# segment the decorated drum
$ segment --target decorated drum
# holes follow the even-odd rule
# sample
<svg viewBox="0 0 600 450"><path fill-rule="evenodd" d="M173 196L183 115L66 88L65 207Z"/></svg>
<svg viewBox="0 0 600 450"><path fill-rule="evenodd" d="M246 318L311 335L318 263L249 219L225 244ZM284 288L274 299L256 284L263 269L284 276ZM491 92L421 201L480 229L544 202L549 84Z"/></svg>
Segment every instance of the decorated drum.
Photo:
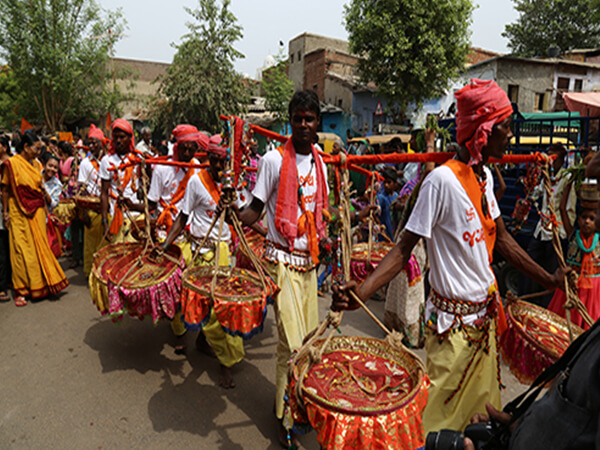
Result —
<svg viewBox="0 0 600 450"><path fill-rule="evenodd" d="M508 328L503 335L500 342L501 352L504 361L519 381L524 384L531 384L539 374L559 359L569 345L569 332L566 320L554 313L544 308L522 301L515 300L508 303L507 308L507 318ZM572 325L574 339L584 331L580 328Z"/></svg>
<svg viewBox="0 0 600 450"><path fill-rule="evenodd" d="M76 197L75 195L74 200L77 206L82 209L86 209L94 211L100 213L101 209L100 197L92 196L85 196L81 195Z"/></svg>
<svg viewBox="0 0 600 450"><path fill-rule="evenodd" d="M351 273L352 279L360 283L364 281L376 268L381 261L394 246L394 243L388 243L378 242L372 244L371 258L369 262L368 247L368 243L360 243L353 246L351 258Z"/></svg>
<svg viewBox="0 0 600 450"><path fill-rule="evenodd" d="M132 237L136 240L141 242L145 242L146 238L145 233L145 221L144 217L136 219L133 225L133 222L130 228ZM150 232L152 240L156 242L156 219L150 219Z"/></svg>
<svg viewBox="0 0 600 450"><path fill-rule="evenodd" d="M53 212L54 215L62 225L69 225L76 216L76 205L74 199L60 199L59 203Z"/></svg>
<svg viewBox="0 0 600 450"><path fill-rule="evenodd" d="M324 352L320 362L312 365L308 370L299 389L299 379L309 361L309 355L294 361L290 371L290 382L288 386L288 395L292 416L296 428L308 425L315 429L321 447L329 449L349 449L364 448L375 449L418 448L424 444L425 439L421 416L427 402L429 381L422 363L417 356L405 350L398 349L379 339L353 336L339 336L332 338ZM320 348L326 340L319 340L316 345ZM303 405L299 404L297 394L301 399Z"/></svg>
<svg viewBox="0 0 600 450"><path fill-rule="evenodd" d="M193 329L201 329L207 322L213 309L219 322L224 330L231 335L247 339L262 330L266 315L267 297L276 293L276 286L269 277L265 277L267 282L264 288L259 276L255 272L244 269L221 266L217 268L213 266L199 266L188 268L183 275L181 305L183 317L187 327ZM215 290L211 293L211 284L216 270L217 276Z"/></svg>
<svg viewBox="0 0 600 450"><path fill-rule="evenodd" d="M101 313L110 315L113 320L120 319L126 312L131 316L141 319L149 315L155 324L162 318L173 319L181 293L181 278L183 270L183 261L181 251L178 246L172 246L167 255L152 257L150 250L144 251L144 245L133 243L121 243L106 246L95 254L93 268L90 277L90 289L94 302ZM104 291L102 285L107 286Z"/></svg>
<svg viewBox="0 0 600 450"><path fill-rule="evenodd" d="M256 257L261 261L265 252L265 247L266 241L264 236L257 232L249 228L245 233L246 240L250 248ZM239 267L252 270L254 267L244 246L239 243L239 251L236 258L236 266Z"/></svg>

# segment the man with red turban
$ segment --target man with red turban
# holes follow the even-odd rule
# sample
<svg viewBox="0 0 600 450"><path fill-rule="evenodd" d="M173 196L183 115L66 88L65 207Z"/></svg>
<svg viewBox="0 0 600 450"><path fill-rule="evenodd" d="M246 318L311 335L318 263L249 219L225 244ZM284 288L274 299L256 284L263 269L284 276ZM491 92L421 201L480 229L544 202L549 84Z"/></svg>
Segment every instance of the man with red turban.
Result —
<svg viewBox="0 0 600 450"><path fill-rule="evenodd" d="M133 126L124 119L116 119L112 125L112 139L108 155L104 156L101 161L99 171L101 182L101 212L104 235L111 241L130 241L134 240L129 231L131 224L124 214L124 208L128 209L133 217L137 216L143 209L143 205L137 197L137 192L140 185L139 172L134 164L126 167L127 163L135 162ZM113 219L109 222L109 214Z"/></svg>
<svg viewBox="0 0 600 450"><path fill-rule="evenodd" d="M101 192L101 182L99 174L101 153L104 147L104 133L99 128L92 124L88 133L89 151L87 155L82 161L79 167L78 179L78 183L82 189L82 194L87 196L94 197L99 200ZM93 255L101 244L103 234L102 219L100 212L89 209L85 209L81 214L84 225L84 236L83 263L84 273L87 277L91 271L93 260Z"/></svg>
<svg viewBox="0 0 600 450"><path fill-rule="evenodd" d="M221 145L221 135L215 135L210 138L207 147L209 166L208 170L203 168L199 170L190 178L178 214L162 247L166 251L188 224L193 245L183 249L183 253L188 266L205 265L215 265L217 244L219 247L219 265L230 266L229 246L232 236L229 226L224 226L219 234L218 224L209 231L217 210L221 195L220 184L227 157L227 149ZM196 310L199 306L194 302L185 302L182 313L186 328L197 331L202 330L196 342L197 349L216 356L221 366L219 385L227 389L235 387L231 371L231 367L241 361L245 355L242 337L229 335L222 328L213 309L207 323L203 323L204 317ZM181 152L180 142L176 127L174 134L177 141L174 148L174 153ZM208 238L201 249L193 248L202 242L208 232ZM198 250L198 258L193 261L193 254ZM239 199L236 205L241 206Z"/></svg>
<svg viewBox="0 0 600 450"><path fill-rule="evenodd" d="M417 241L422 238L426 240L430 266L429 279L431 291L425 308L427 364L427 372L431 380L428 403L422 416L426 433L446 428L462 431L474 414L483 410L487 401L500 408L500 387L496 330L500 334L507 328L491 262L494 248L519 270L524 272L550 290L563 283L564 271L549 274L532 260L506 230L495 198L491 173L485 165L490 157L502 158L512 136L510 125L512 110L510 102L504 91L494 82L474 79L457 93L457 138L460 148L455 158L435 169L425 178L402 238L360 287L351 282L340 288L334 288L333 307L339 309L353 309L358 306L346 294L346 289L352 289L365 301L395 277L406 264Z"/></svg>

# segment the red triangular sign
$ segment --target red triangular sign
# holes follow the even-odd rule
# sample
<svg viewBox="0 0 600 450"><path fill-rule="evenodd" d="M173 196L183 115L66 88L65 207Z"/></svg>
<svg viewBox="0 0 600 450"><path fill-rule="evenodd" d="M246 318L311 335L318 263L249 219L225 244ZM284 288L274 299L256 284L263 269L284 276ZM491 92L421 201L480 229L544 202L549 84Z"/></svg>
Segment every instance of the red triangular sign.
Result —
<svg viewBox="0 0 600 450"><path fill-rule="evenodd" d="M383 109L381 103L378 100L375 112L375 115L379 116L383 115Z"/></svg>

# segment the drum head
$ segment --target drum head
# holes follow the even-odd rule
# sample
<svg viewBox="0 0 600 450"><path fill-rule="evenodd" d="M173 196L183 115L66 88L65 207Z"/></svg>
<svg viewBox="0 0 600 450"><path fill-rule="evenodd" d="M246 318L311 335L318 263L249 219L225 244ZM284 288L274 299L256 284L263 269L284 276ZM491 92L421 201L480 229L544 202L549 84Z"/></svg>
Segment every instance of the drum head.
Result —
<svg viewBox="0 0 600 450"><path fill-rule="evenodd" d="M372 244L371 258L371 262L376 264L380 262L395 245L391 243L387 243L380 242ZM360 243L352 246L352 255L351 257L352 261L361 262L368 262L368 243Z"/></svg>
<svg viewBox="0 0 600 450"><path fill-rule="evenodd" d="M225 267L199 266L187 269L183 276L183 287L194 291L207 297L211 297L211 284L216 269L217 273L217 282L213 293L214 297L222 300L238 302L251 301L262 297L264 289L258 275L253 272L244 269Z"/></svg>
<svg viewBox="0 0 600 450"><path fill-rule="evenodd" d="M121 256L111 260L115 267L110 274L110 281L124 288L131 289L145 288L159 284L169 278L178 267L172 260L181 261L181 249L177 246L173 245L169 248L168 255L172 258L158 257L155 259L150 257L150 250L139 260L144 249L144 245L134 243L125 248L129 251Z"/></svg>

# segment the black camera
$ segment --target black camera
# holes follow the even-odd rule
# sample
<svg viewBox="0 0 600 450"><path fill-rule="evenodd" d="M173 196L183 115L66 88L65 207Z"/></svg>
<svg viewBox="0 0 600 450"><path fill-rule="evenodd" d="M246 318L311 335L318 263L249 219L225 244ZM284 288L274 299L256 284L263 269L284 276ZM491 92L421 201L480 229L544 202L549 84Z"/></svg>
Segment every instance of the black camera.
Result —
<svg viewBox="0 0 600 450"><path fill-rule="evenodd" d="M463 433L459 431L444 429L437 432L429 432L426 438L425 450L464 450L464 437L470 438L477 450L499 450L507 448L507 440L504 433L498 433L498 428L496 424L491 421L486 423L481 423L471 424L466 427Z"/></svg>

